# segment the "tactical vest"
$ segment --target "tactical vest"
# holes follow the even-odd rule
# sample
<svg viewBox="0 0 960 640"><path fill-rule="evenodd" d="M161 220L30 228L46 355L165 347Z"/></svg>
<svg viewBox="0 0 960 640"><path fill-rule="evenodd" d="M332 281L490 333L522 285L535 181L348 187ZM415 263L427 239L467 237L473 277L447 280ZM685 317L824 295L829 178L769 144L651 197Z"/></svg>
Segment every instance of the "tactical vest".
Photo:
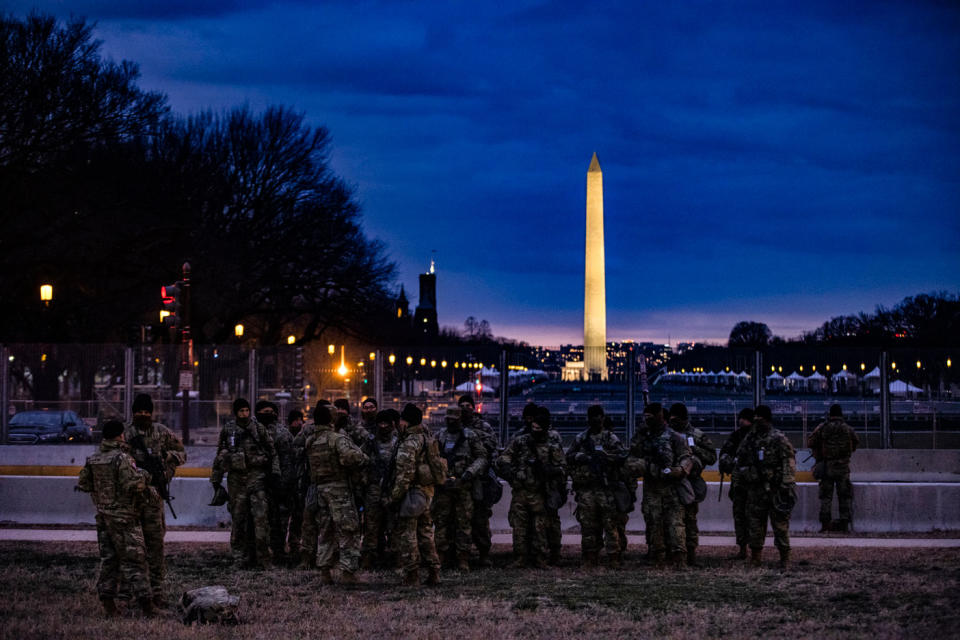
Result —
<svg viewBox="0 0 960 640"><path fill-rule="evenodd" d="M98 453L88 459L94 487L93 498L98 509L107 510L131 506L130 501L119 489L118 469L124 454L118 449L108 452Z"/></svg>
<svg viewBox="0 0 960 640"><path fill-rule="evenodd" d="M332 478L341 476L341 469L335 447L336 432L332 430L319 430L307 444L307 457L309 461L311 479L315 482L328 481Z"/></svg>
<svg viewBox="0 0 960 640"><path fill-rule="evenodd" d="M844 422L836 420L828 420L822 428L822 450L824 459L828 460L849 459L852 453L852 445L848 427Z"/></svg>

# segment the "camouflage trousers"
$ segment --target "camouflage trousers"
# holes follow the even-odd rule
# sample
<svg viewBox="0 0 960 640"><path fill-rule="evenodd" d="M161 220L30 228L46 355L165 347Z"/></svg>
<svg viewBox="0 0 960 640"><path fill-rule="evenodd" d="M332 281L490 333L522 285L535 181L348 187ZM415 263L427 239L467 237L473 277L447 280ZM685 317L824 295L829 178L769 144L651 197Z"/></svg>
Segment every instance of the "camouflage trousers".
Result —
<svg viewBox="0 0 960 640"><path fill-rule="evenodd" d="M851 518L851 509L853 498L853 490L850 475L849 462L843 461L828 461L826 465L826 474L819 482L819 490L820 508L819 517L820 521L829 523L832 518L832 503L834 490L836 490L839 506L839 518L850 522Z"/></svg>
<svg viewBox="0 0 960 640"><path fill-rule="evenodd" d="M330 482L312 485L308 492L304 510L303 529L304 549L311 548L316 540L317 547L316 565L322 569L331 569L339 556L338 566L342 571L354 573L359 568L361 532L358 513L354 503L354 497L346 482Z"/></svg>
<svg viewBox="0 0 960 640"><path fill-rule="evenodd" d="M290 553L294 556L300 552L301 544L304 506L304 495L298 490L293 493L289 523L288 536L288 542Z"/></svg>
<svg viewBox="0 0 960 640"><path fill-rule="evenodd" d="M598 553L604 546L608 554L616 554L620 552L619 532L617 526L617 518L618 514L612 492L602 488L581 490L576 493L576 499L577 505L575 515L581 527L581 549L583 554Z"/></svg>
<svg viewBox="0 0 960 640"><path fill-rule="evenodd" d="M268 506L264 475L258 472L245 474L231 472L228 476L229 509L232 521L231 534L231 549L235 562L255 562L265 563L270 556L269 545L269 529Z"/></svg>
<svg viewBox="0 0 960 640"><path fill-rule="evenodd" d="M390 548L387 539L387 521L390 516L387 509L381 505L382 490L379 484L372 482L367 486L365 494L365 505L363 523L363 536L361 549L363 553L384 553Z"/></svg>
<svg viewBox="0 0 960 640"><path fill-rule="evenodd" d="M781 550L790 550L789 531L790 516L782 514L772 509L770 495L761 487L748 487L746 491L746 506L748 521L748 541L751 549L758 550L763 548L766 535L768 519L774 536L774 545Z"/></svg>
<svg viewBox="0 0 960 640"><path fill-rule="evenodd" d="M541 563L546 562L548 551L547 532L547 512L544 502L544 496L540 491L521 488L515 488L512 493L511 504L508 513L508 521L512 529L513 547L514 556L518 559L525 558Z"/></svg>
<svg viewBox="0 0 960 640"><path fill-rule="evenodd" d="M431 514L435 527L435 541L438 554L444 556L449 553L452 547L458 554L470 554L473 542L472 531L472 524L474 509L474 502L472 494L472 487L438 488L431 505Z"/></svg>
<svg viewBox="0 0 960 640"><path fill-rule="evenodd" d="M746 506L747 505L746 490L740 482L731 479L730 487L728 494L732 502L732 510L737 546L747 546L749 541L749 524Z"/></svg>
<svg viewBox="0 0 960 640"><path fill-rule="evenodd" d="M165 520L165 504L156 491L152 489L146 492L146 497L139 507L138 514L145 545L146 560L149 568L149 577L152 595L163 595L163 585L166 574L166 567L164 549L164 539L166 531Z"/></svg>
<svg viewBox="0 0 960 640"><path fill-rule="evenodd" d="M648 537L647 542L652 552L657 553L669 552L670 554L685 551L685 534L683 505L681 504L673 486L666 483L652 484L644 481L643 495L641 509L644 519Z"/></svg>
<svg viewBox="0 0 960 640"><path fill-rule="evenodd" d="M559 510L554 510L546 509L545 522L547 542L549 553L551 557L559 557L562 549L562 528Z"/></svg>
<svg viewBox="0 0 960 640"><path fill-rule="evenodd" d="M280 558L285 554L288 534L292 514L296 511L296 492L292 489L284 487L274 491L270 491L268 495L269 502L268 517L270 529L270 546L275 557Z"/></svg>
<svg viewBox="0 0 960 640"><path fill-rule="evenodd" d="M421 563L439 570L440 562L437 552L434 539L434 528L430 507L433 497L432 487L421 487L427 499L427 509L418 517L398 518L393 534L393 547L397 554L398 567L406 573L417 570Z"/></svg>
<svg viewBox="0 0 960 640"><path fill-rule="evenodd" d="M481 501L473 500L473 513L471 525L471 534L473 542L477 549L481 553L488 553L492 546L492 534L490 526L490 519L493 514L492 508Z"/></svg>
<svg viewBox="0 0 960 640"><path fill-rule="evenodd" d="M697 519L699 510L699 502L694 502L689 505L683 505L683 516L685 536L685 545L687 550L696 549L699 545L699 531Z"/></svg>
<svg viewBox="0 0 960 640"><path fill-rule="evenodd" d="M112 599L117 596L118 584L121 580L126 590L136 598L149 597L151 592L143 531L136 517L119 517L97 514L96 519L100 564L96 588L100 599Z"/></svg>

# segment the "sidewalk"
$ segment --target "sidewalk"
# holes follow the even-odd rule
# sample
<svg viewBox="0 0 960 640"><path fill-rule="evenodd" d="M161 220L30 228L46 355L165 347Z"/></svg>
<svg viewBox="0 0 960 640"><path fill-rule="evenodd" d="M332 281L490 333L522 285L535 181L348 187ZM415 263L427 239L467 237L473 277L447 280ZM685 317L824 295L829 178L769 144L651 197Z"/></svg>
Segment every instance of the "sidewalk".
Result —
<svg viewBox="0 0 960 640"><path fill-rule="evenodd" d="M846 537L798 537L791 538L791 546L795 548L825 548L848 547L873 548L960 548L960 538L868 538ZM96 530L41 529L0 529L0 541L28 541L97 542ZM164 541L171 543L229 543L230 532L225 530L214 531L168 531ZM732 536L700 535L700 546L736 546L735 538ZM580 546L580 535L565 534L562 539L565 546ZM510 533L493 534L493 544L510 544L512 540ZM633 545L641 545L645 543L643 535L628 535L628 544Z"/></svg>

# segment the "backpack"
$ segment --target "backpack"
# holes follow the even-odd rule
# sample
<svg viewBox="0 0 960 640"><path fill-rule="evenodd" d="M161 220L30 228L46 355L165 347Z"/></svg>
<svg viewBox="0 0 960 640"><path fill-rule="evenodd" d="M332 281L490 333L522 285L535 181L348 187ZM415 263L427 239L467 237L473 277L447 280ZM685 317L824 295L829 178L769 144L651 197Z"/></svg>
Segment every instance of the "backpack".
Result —
<svg viewBox="0 0 960 640"><path fill-rule="evenodd" d="M432 478L435 485L441 485L445 483L448 477L448 473L447 460L441 455L437 440L430 433L424 432L424 444L426 461L429 467Z"/></svg>

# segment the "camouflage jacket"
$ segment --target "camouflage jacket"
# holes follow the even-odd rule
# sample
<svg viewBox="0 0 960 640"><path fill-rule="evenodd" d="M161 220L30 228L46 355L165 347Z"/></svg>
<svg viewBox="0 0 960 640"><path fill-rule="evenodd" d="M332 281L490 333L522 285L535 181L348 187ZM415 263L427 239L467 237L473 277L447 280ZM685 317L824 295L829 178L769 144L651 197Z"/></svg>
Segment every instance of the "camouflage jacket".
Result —
<svg viewBox="0 0 960 640"><path fill-rule="evenodd" d="M736 456L739 446L748 433L752 430L752 426L738 428L732 432L723 445L720 451L720 471L723 473L733 473L736 467Z"/></svg>
<svg viewBox="0 0 960 640"><path fill-rule="evenodd" d="M565 458L562 448L548 437L544 441L538 442L529 434L522 434L512 441L497 460L497 472L515 489L538 490L543 491L551 482L566 477Z"/></svg>
<svg viewBox="0 0 960 640"><path fill-rule="evenodd" d="M352 441L348 436L337 431L331 425L318 425L305 443L305 450L310 470L310 477L313 483L330 483L337 482L346 483L351 468L361 467L367 464L368 458Z"/></svg>
<svg viewBox="0 0 960 640"><path fill-rule="evenodd" d="M687 444L690 449L695 461L694 467L691 471L691 476L699 476L705 468L717 462L717 452L712 442L706 434L701 430L692 426L688 420L670 419L670 428L686 438Z"/></svg>
<svg viewBox="0 0 960 640"><path fill-rule="evenodd" d="M759 487L776 492L781 487L795 485L795 477L796 465L794 448L783 433L759 418L754 422L754 427L739 446L737 453L737 476L748 486Z"/></svg>
<svg viewBox="0 0 960 640"><path fill-rule="evenodd" d="M565 455L574 490L606 487L619 480L619 468L626 456L626 452L619 439L612 431L602 430L596 435L591 434L589 429L579 433Z"/></svg>
<svg viewBox="0 0 960 640"><path fill-rule="evenodd" d="M834 417L818 425L808 439L808 445L814 457L819 461L832 461L849 462L850 456L857 448L859 444L859 439L853 428L841 418Z"/></svg>
<svg viewBox="0 0 960 640"><path fill-rule="evenodd" d="M168 483L174 476L177 467L182 465L186 462L187 456L183 444L171 430L161 423L153 422L148 430L142 431L131 423L125 424L124 437L126 449L141 469L145 467L145 455L158 456L164 468L165 477ZM143 437L144 449L139 446L139 436Z"/></svg>
<svg viewBox="0 0 960 640"><path fill-rule="evenodd" d="M341 432L349 437L356 446L361 447L370 438L371 434L365 427L363 421L359 419L353 419L348 416L348 419L342 426Z"/></svg>
<svg viewBox="0 0 960 640"><path fill-rule="evenodd" d="M86 459L85 465L79 473L77 488L90 494L99 515L110 517L134 517L142 495L148 488L150 481L150 474L144 470L138 469L132 456L126 453L122 442L114 440L101 442L98 452Z"/></svg>
<svg viewBox="0 0 960 640"><path fill-rule="evenodd" d="M435 434L441 455L446 458L450 477L458 478L468 470L474 477L478 477L487 471L487 456L486 449L475 431L464 427L459 431L452 433L445 428Z"/></svg>
<svg viewBox="0 0 960 640"><path fill-rule="evenodd" d="M371 435L363 445L362 450L368 456L370 463L367 469L366 482L371 485L381 486L389 468L390 462L396 448L397 438L396 434L391 430L388 438L384 439L377 435Z"/></svg>
<svg viewBox="0 0 960 640"><path fill-rule="evenodd" d="M472 429L478 436L486 451L488 460L493 458L499 449L500 445L499 435L488 422L482 419L479 415L475 414L471 422L468 425L465 421L462 427Z"/></svg>
<svg viewBox="0 0 960 640"><path fill-rule="evenodd" d="M690 448L685 437L665 426L660 432L644 429L637 431L631 444L630 457L627 462L636 473L643 476L645 490L673 486L692 470L695 464ZM666 474L675 467L679 467L682 474L680 478L673 478Z"/></svg>
<svg viewBox="0 0 960 640"><path fill-rule="evenodd" d="M266 428L252 417L246 427L240 427L234 419L225 424L219 435L217 453L212 467L211 482L218 485L222 480L225 472L242 474L261 473L280 476L280 467L274 444Z"/></svg>
<svg viewBox="0 0 960 640"><path fill-rule="evenodd" d="M412 486L418 486L422 488L432 488L434 484L427 459L427 443L430 436L423 424L408 427L404 433L399 435L393 465L393 482L390 488L389 500L394 503L401 501Z"/></svg>
<svg viewBox="0 0 960 640"><path fill-rule="evenodd" d="M273 441L280 468L281 481L284 488L289 489L295 483L296 477L296 452L294 448L294 438L287 427L280 423L276 423L265 428Z"/></svg>

